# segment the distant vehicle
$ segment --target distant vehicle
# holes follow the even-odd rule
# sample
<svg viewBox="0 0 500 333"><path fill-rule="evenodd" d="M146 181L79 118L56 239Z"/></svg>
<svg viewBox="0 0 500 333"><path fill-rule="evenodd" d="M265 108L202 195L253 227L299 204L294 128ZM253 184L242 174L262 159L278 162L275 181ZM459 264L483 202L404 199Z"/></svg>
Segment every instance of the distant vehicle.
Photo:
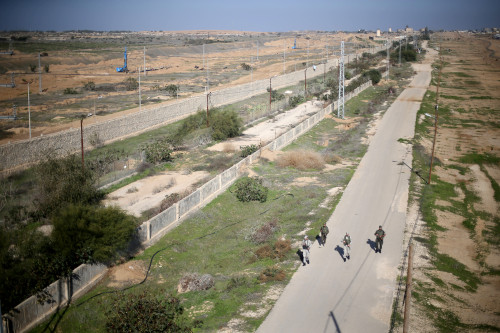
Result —
<svg viewBox="0 0 500 333"><path fill-rule="evenodd" d="M124 57L124 66L122 67L117 67L116 70L118 72L128 72L127 63L127 49L125 46Z"/></svg>

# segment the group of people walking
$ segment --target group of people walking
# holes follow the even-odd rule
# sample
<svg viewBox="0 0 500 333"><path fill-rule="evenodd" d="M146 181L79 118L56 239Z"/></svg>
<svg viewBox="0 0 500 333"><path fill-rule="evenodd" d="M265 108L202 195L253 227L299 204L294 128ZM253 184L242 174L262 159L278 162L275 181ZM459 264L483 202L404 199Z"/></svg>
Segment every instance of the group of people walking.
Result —
<svg viewBox="0 0 500 333"><path fill-rule="evenodd" d="M302 258L303 266L310 263L310 248L312 243L306 234L302 243ZM375 253L381 253L383 244L384 237L386 236L385 232L380 224L378 229L374 232L375 238ZM350 235L346 231L346 233L342 240L343 248L343 256L345 262L347 258L350 261L351 248L352 240ZM329 230L325 223L320 229L319 238L320 243L318 247L325 246Z"/></svg>

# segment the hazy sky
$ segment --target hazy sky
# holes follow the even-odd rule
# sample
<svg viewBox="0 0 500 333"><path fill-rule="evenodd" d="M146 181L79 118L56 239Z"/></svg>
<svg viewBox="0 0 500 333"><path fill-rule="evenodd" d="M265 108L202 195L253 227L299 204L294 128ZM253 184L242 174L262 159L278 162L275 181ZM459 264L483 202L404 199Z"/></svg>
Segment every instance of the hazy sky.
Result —
<svg viewBox="0 0 500 333"><path fill-rule="evenodd" d="M255 31L334 30L356 31L360 29L373 30L379 29L383 30L403 28L407 25L416 29L427 26L433 30L475 29L500 26L500 0L305 0L135 0L3 0L0 6L0 30L74 30L78 29L101 30L193 30L197 29Z"/></svg>

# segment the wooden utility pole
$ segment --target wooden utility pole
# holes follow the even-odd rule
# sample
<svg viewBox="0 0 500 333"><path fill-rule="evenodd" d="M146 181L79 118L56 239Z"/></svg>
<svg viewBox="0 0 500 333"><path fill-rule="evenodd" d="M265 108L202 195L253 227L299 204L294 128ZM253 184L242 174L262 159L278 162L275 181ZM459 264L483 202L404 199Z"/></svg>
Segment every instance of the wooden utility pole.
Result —
<svg viewBox="0 0 500 333"><path fill-rule="evenodd" d="M438 116L438 110L439 90L440 82L443 63L442 59L440 59L440 64L438 78L436 94L435 115L434 130L434 134L432 150L431 157L429 172L428 184L432 183L431 182L432 169L434 156L436 140L437 136ZM440 46L440 53L441 51L441 44Z"/></svg>
<svg viewBox="0 0 500 333"><path fill-rule="evenodd" d="M408 266L406 286L405 300L404 301L405 303L404 314L403 333L408 333L409 331L410 310L411 296L412 274L413 246L411 242L409 246L408 261Z"/></svg>

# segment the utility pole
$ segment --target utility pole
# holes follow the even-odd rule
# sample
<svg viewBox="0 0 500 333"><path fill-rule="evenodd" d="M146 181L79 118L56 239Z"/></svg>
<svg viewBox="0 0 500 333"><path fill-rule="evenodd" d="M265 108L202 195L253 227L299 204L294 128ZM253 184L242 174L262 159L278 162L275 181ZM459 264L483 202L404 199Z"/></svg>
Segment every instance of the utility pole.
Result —
<svg viewBox="0 0 500 333"><path fill-rule="evenodd" d="M146 68L145 53L145 45L144 47L143 55L144 71L144 76L148 75L147 74L146 72Z"/></svg>
<svg viewBox="0 0 500 333"><path fill-rule="evenodd" d="M345 91L344 86L344 41L341 41L341 52L339 62L339 74L338 107L338 118L344 119L344 95Z"/></svg>
<svg viewBox="0 0 500 333"><path fill-rule="evenodd" d="M138 71L138 76L139 92L139 102L140 112L142 107L141 92L141 70L139 66Z"/></svg>
<svg viewBox="0 0 500 333"><path fill-rule="evenodd" d="M306 75L307 71L307 67L304 72L305 82L305 97L307 100L307 79Z"/></svg>
<svg viewBox="0 0 500 333"><path fill-rule="evenodd" d="M269 92L269 114L271 114L271 110L272 94L272 87L271 83L272 77L270 77Z"/></svg>
<svg viewBox="0 0 500 333"><path fill-rule="evenodd" d="M401 37L399 40L399 68L401 65Z"/></svg>
<svg viewBox="0 0 500 333"><path fill-rule="evenodd" d="M83 114L81 117L81 145L82 163L82 173L84 170L84 152L83 135L83 121L85 116Z"/></svg>
<svg viewBox="0 0 500 333"><path fill-rule="evenodd" d="M437 135L438 115L439 115L438 111L439 89L441 77L441 73L443 64L442 59L440 59L440 65L438 77L437 87L436 94L435 115L434 120L435 120L434 125L434 134L432 150L431 157L429 172L428 184L430 185L431 181L432 170L433 164L434 154ZM440 43L439 52L441 52L441 45Z"/></svg>
<svg viewBox="0 0 500 333"><path fill-rule="evenodd" d="M411 296L412 275L413 257L413 245L411 242L409 246L408 261L408 267L407 272L406 287L404 303L405 303L404 312L404 316L403 333L408 333L409 331L410 310Z"/></svg>
<svg viewBox="0 0 500 333"><path fill-rule="evenodd" d="M390 53L389 40L387 40L386 43L387 62L386 79L389 80L390 61Z"/></svg>
<svg viewBox="0 0 500 333"><path fill-rule="evenodd" d="M259 59L259 41L257 41L257 62Z"/></svg>
<svg viewBox="0 0 500 333"><path fill-rule="evenodd" d="M207 123L207 127L209 127L209 97L211 94L211 92L207 93L207 109L206 113Z"/></svg>
<svg viewBox="0 0 500 333"><path fill-rule="evenodd" d="M41 95L42 91L42 75L41 62L40 58L41 56L40 51L38 55L39 78L39 92Z"/></svg>
<svg viewBox="0 0 500 333"><path fill-rule="evenodd" d="M286 72L285 65L286 61L285 46L286 48L285 41L283 41L283 42L283 74L287 73Z"/></svg>
<svg viewBox="0 0 500 333"><path fill-rule="evenodd" d="M31 121L30 104L30 82L28 82L28 103L29 119L29 139L31 140L32 137L31 132Z"/></svg>

